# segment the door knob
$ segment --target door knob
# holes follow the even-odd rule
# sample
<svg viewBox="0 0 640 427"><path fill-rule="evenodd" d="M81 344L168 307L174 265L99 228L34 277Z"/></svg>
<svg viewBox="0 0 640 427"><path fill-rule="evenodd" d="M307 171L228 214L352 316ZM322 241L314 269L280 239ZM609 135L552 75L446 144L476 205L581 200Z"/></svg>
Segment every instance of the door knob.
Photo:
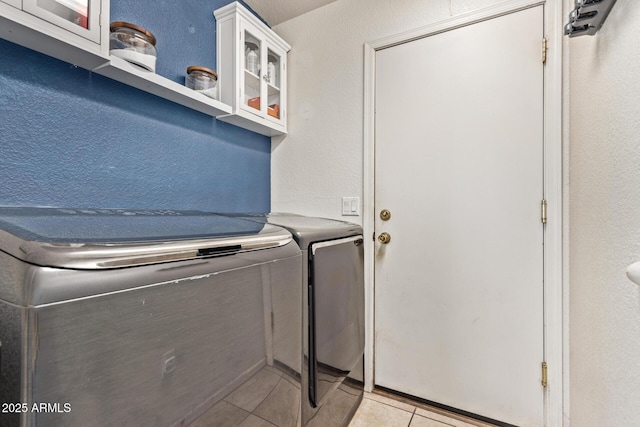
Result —
<svg viewBox="0 0 640 427"><path fill-rule="evenodd" d="M380 213L380 218L384 221L388 221L391 217L391 213L389 210L385 209L383 209Z"/></svg>
<svg viewBox="0 0 640 427"><path fill-rule="evenodd" d="M385 232L382 232L378 237L378 241L383 244L387 244L391 241L391 237L389 233Z"/></svg>

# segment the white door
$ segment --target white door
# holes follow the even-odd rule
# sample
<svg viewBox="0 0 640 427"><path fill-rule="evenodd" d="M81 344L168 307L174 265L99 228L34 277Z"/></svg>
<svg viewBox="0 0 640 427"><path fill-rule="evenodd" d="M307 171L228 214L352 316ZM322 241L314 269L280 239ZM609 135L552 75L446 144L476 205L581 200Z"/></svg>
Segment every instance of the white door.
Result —
<svg viewBox="0 0 640 427"><path fill-rule="evenodd" d="M519 426L543 426L543 388L541 384L541 363L543 359L543 226L540 213L543 194L543 67L541 56L543 29L543 6L538 6L377 51L375 59L375 178L376 236L388 232L392 240L386 244L376 242L375 269L375 384L464 411ZM384 222L378 214L384 209L390 210L391 218Z"/></svg>

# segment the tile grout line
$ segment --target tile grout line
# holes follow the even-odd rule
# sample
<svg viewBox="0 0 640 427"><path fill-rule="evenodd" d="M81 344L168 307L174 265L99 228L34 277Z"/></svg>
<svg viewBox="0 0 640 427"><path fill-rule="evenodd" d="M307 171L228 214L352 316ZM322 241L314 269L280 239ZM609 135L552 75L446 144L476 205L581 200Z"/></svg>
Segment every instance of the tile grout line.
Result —
<svg viewBox="0 0 640 427"><path fill-rule="evenodd" d="M273 388L261 402L255 407L253 411L250 412L245 409L238 406L224 399L221 401L223 401L228 404L245 412L247 412L247 416L240 422L240 424L248 419L252 415L276 427L272 422L254 413L254 412L267 398L273 391L275 389L275 385ZM279 380L276 384L276 386L279 382Z"/></svg>
<svg viewBox="0 0 640 427"><path fill-rule="evenodd" d="M405 410L407 409L400 408L391 404L390 404L373 399L370 399L366 397L364 398L373 402L378 403L396 409L403 410L401 411L412 413L412 414L415 413L416 409L416 406L415 408L414 406L412 411Z"/></svg>
<svg viewBox="0 0 640 427"><path fill-rule="evenodd" d="M365 395L365 398L376 404L381 404L396 409L402 410L406 412L411 412L406 409L394 405L393 402L407 406L413 407L412 415L410 420L409 427L416 416L430 420L447 427L460 427L462 422L467 427L482 427L486 424L478 424L470 420L464 420L450 417L447 415L437 412L431 411L430 409L417 405L412 405L404 401L396 400L380 394L369 393L369 396ZM371 395L379 396L383 398L387 401L382 401L368 397ZM418 409L424 410L424 414L417 414ZM436 416L446 418L446 420L435 418Z"/></svg>
<svg viewBox="0 0 640 427"><path fill-rule="evenodd" d="M245 409L238 406L226 400L226 395L223 400L227 403L248 413L247 417L243 421L247 419L251 414L263 420L272 424L270 421L263 418L254 413L255 410L263 404L266 400L273 392L282 379L281 375L279 376L268 370L266 371L275 375L279 378L269 393L258 403L254 409L250 412Z"/></svg>
<svg viewBox="0 0 640 427"><path fill-rule="evenodd" d="M281 375L279 379L271 390L259 404L254 409L251 413L253 414L253 412L261 406L275 390L282 380L283 380Z"/></svg>
<svg viewBox="0 0 640 427"><path fill-rule="evenodd" d="M465 424L465 427L498 427L497 425L489 423L459 414L431 406L422 402L416 402L407 397L396 399L391 396L397 396L392 393L383 393L374 391L369 393L371 395L381 396L383 398L411 406L415 406L417 414L417 409L420 409L435 416L444 417L450 420L449 422L445 422L419 414L416 415L455 427L457 427L457 424L450 424L450 422Z"/></svg>
<svg viewBox="0 0 640 427"><path fill-rule="evenodd" d="M408 423L407 427L410 427L414 417L416 416L416 410L414 407L414 411L412 413L411 417L409 421L409 425Z"/></svg>
<svg viewBox="0 0 640 427"><path fill-rule="evenodd" d="M417 415L419 416L436 422L447 426L454 427L458 427L455 425L450 423L435 419L425 415ZM463 421L462 421L460 422L465 422ZM466 423L464 424L469 424L467 423Z"/></svg>
<svg viewBox="0 0 640 427"><path fill-rule="evenodd" d="M402 403L413 408L412 411L410 411L406 409L401 408L390 403L384 402L374 399L370 398L365 395L364 399L370 400L370 401L382 404L393 408L402 410L406 412L415 413L417 409L417 407L413 405L407 404L409 403L399 402L398 400L398 403ZM391 399L387 398L387 399L392 400L394 399Z"/></svg>
<svg viewBox="0 0 640 427"><path fill-rule="evenodd" d="M248 419L248 417L253 414L252 413L224 399L223 399L217 403L210 408L211 409L215 406L216 406L221 402L223 402L240 410L247 413L247 415L239 422L241 423ZM195 422L206 413L205 411L198 419L197 419L192 422Z"/></svg>

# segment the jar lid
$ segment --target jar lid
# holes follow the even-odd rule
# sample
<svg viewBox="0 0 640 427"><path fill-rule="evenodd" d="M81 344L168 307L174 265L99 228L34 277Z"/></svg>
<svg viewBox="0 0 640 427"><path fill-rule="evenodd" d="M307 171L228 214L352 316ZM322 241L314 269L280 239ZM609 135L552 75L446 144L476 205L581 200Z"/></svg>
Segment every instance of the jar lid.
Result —
<svg viewBox="0 0 640 427"><path fill-rule="evenodd" d="M217 79L217 73L214 71L208 68L200 66L189 66L187 69L187 74L189 74L193 72L194 71L201 71L210 74L216 81Z"/></svg>
<svg viewBox="0 0 640 427"><path fill-rule="evenodd" d="M115 29L120 28L127 28L132 29L141 33L145 35L149 38L152 45L156 46L156 39L154 35L146 29L141 27L134 24L129 23L120 21L115 21L110 24L110 32L114 32Z"/></svg>

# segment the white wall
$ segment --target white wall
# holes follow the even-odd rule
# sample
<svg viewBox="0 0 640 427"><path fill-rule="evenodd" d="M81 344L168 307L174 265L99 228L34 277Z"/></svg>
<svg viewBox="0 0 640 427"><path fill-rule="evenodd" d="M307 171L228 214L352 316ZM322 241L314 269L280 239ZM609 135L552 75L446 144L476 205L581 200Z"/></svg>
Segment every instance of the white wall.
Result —
<svg viewBox="0 0 640 427"><path fill-rule="evenodd" d="M640 11L635 0L618 0L603 28L595 37L584 36L565 41L566 67L565 84L569 91L563 116L566 121L564 175L569 182L569 238L566 242L570 282L568 298L570 339L567 358L570 371L570 424L575 427L640 426L640 289L625 277L624 271L630 263L640 260L640 30ZM339 0L327 6L274 27L275 31L293 45L289 60L289 136L272 142L272 210L294 212L362 222L360 217L340 217L341 196L362 196L363 152L363 43L438 21L467 11L494 4L501 1L428 0Z"/></svg>
<svg viewBox="0 0 640 427"><path fill-rule="evenodd" d="M640 289L625 277L625 269L630 263L640 260L640 30L640 10L636 0L618 0L602 28L595 37L584 36L570 39L570 102L569 107L570 129L570 242L570 360L571 426L640 426Z"/></svg>
<svg viewBox="0 0 640 427"><path fill-rule="evenodd" d="M340 0L274 27L275 31L292 45L288 58L288 115L289 133L283 140L274 138L272 145L272 210L315 215L362 223L362 217L341 217L341 196L358 196L362 202L363 186L363 43L442 20L461 13L502 2L494 0Z"/></svg>

